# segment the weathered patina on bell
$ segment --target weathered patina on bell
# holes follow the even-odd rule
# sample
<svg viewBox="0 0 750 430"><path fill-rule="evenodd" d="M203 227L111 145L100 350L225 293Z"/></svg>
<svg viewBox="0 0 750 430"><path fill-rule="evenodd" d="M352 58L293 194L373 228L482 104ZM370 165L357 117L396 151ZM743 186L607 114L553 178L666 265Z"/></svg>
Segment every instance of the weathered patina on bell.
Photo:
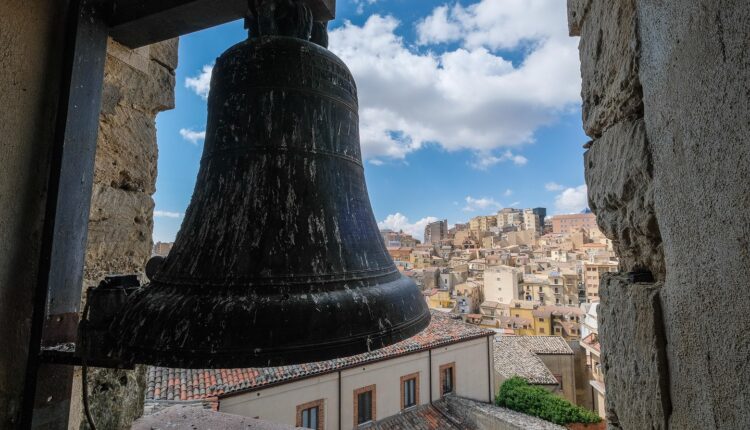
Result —
<svg viewBox="0 0 750 430"><path fill-rule="evenodd" d="M208 101L208 124L197 184L172 251L154 274L151 283L130 297L126 311L114 325L124 356L137 362L184 368L266 366L315 361L361 353L386 346L416 334L429 324L430 315L420 290L397 270L383 243L368 198L360 152L356 84L344 63L320 44L309 41L313 24L303 4L289 1L268 11L255 11L258 19L249 39L228 49L215 62ZM325 41L318 26L318 40Z"/></svg>

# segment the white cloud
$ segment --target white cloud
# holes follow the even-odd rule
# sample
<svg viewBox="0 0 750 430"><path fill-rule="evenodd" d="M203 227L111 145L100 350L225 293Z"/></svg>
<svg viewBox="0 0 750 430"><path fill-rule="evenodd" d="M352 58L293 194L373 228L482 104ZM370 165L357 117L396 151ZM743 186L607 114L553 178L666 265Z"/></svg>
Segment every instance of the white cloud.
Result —
<svg viewBox="0 0 750 430"><path fill-rule="evenodd" d="M199 96L206 100L208 96L213 66L211 63L203 66L202 70L196 77L187 77L185 80L185 84L186 88L191 89Z"/></svg>
<svg viewBox="0 0 750 430"><path fill-rule="evenodd" d="M370 5L374 4L377 0L353 0L353 2L356 6L356 13L361 15L364 11L365 5Z"/></svg>
<svg viewBox="0 0 750 430"><path fill-rule="evenodd" d="M507 197L512 195L513 194L513 190L509 189L506 189L503 194L503 195Z"/></svg>
<svg viewBox="0 0 750 430"><path fill-rule="evenodd" d="M524 156L512 153L509 149L496 156L484 153L477 153L474 160L471 164L471 166L479 170L485 170L494 165L506 161L512 161L515 165L522 166L528 163L528 159Z"/></svg>
<svg viewBox="0 0 750 430"><path fill-rule="evenodd" d="M471 212L479 210L496 209L501 208L501 204L491 198L486 197L478 198L474 198L471 196L467 196L465 200L466 201L466 205L462 210L467 212Z"/></svg>
<svg viewBox="0 0 750 430"><path fill-rule="evenodd" d="M443 5L434 9L431 15L423 19L417 24L418 44L423 45L427 44L448 42L457 40L461 37L462 29L460 25L454 20L449 19L449 9L447 5Z"/></svg>
<svg viewBox="0 0 750 430"><path fill-rule="evenodd" d="M154 217L171 218L178 218L182 217L182 214L177 212L171 212L167 211L155 210L153 214Z"/></svg>
<svg viewBox="0 0 750 430"><path fill-rule="evenodd" d="M376 166L380 166L384 164L385 163L381 160L374 158L369 160L369 163Z"/></svg>
<svg viewBox="0 0 750 430"><path fill-rule="evenodd" d="M195 145L197 145L199 141L203 141L205 138L205 131L197 131L189 129L183 129L185 128L179 130L180 135L186 140Z"/></svg>
<svg viewBox="0 0 750 430"><path fill-rule="evenodd" d="M395 33L399 23L394 17L371 15L361 27L348 22L330 32L330 49L345 61L356 78L360 101L360 134L364 158L402 158L428 144L436 144L449 151L471 150L478 160L471 165L483 170L502 161L511 161L520 166L529 160L518 154L506 155L510 148L533 142L534 132L540 127L553 122L563 113L580 103L580 80L577 41L567 36L564 2L557 0L513 0L510 15L502 13L506 1L483 0L478 7L439 7L418 26L420 40L424 43L457 39L462 47L442 52L419 50L409 45ZM513 24L514 30L497 33L497 22L488 21L477 14L488 7L502 24L517 18L527 23L542 19L531 28ZM492 51L499 48L520 50L526 57L517 65Z"/></svg>
<svg viewBox="0 0 750 430"><path fill-rule="evenodd" d="M397 213L388 215L383 221L378 222L378 227L381 229L390 229L394 231L403 231L422 241L426 224L439 220L435 217L425 217L413 223L409 222L408 218L402 214L397 212Z"/></svg>
<svg viewBox="0 0 750 430"><path fill-rule="evenodd" d="M580 212L588 207L587 188L585 184L574 188L567 188L555 197L555 208L557 213L560 214L579 213Z"/></svg>
<svg viewBox="0 0 750 430"><path fill-rule="evenodd" d="M486 46L492 49L513 49L523 43L537 43L552 39L563 40L568 38L567 25L565 18L565 3L558 0L483 0L464 8L459 2L450 8L443 6L434 9L432 14L417 25L418 41L423 44L462 41L465 46L470 47Z"/></svg>
<svg viewBox="0 0 750 430"><path fill-rule="evenodd" d="M563 185L553 182L549 182L545 184L545 189L548 191L558 191L563 189L564 187Z"/></svg>

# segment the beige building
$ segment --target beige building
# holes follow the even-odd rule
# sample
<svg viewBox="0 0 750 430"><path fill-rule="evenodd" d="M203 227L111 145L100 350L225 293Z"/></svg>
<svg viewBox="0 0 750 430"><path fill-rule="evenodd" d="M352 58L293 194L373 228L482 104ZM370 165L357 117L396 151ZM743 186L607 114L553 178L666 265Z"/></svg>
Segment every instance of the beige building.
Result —
<svg viewBox="0 0 750 430"><path fill-rule="evenodd" d="M471 219L469 223L469 229L474 232L486 232L490 231L490 228L497 226L497 221L498 221L496 216L478 216Z"/></svg>
<svg viewBox="0 0 750 430"><path fill-rule="evenodd" d="M613 261L608 261L604 262L583 262L583 280L586 297L586 302L599 302L599 288L601 277L604 273L613 272L617 272L618 268L618 263Z"/></svg>
<svg viewBox="0 0 750 430"><path fill-rule="evenodd" d="M535 232L541 231L541 227L539 216L535 213L533 209L525 209L523 212L523 230L537 231Z"/></svg>
<svg viewBox="0 0 750 430"><path fill-rule="evenodd" d="M515 227L520 226L523 222L523 211L519 209L508 208L504 208L499 211L496 216L497 220L497 226L502 227Z"/></svg>
<svg viewBox="0 0 750 430"><path fill-rule="evenodd" d="M155 255L162 256L166 257L171 250L174 244L173 242L157 242L153 245L152 254Z"/></svg>
<svg viewBox="0 0 750 430"><path fill-rule="evenodd" d="M558 336L498 336L495 343L495 356L496 384L498 388L502 381L513 376L522 376L532 384L542 386L560 395L575 404L576 398L575 361L574 352L564 339Z"/></svg>
<svg viewBox="0 0 750 430"><path fill-rule="evenodd" d="M448 315L433 312L431 323L426 330L412 338L385 348L355 356L321 362L270 368L209 370L150 368L148 376L147 409L154 410L178 402L205 404L221 411L278 423L320 429L353 429L370 422L375 422L421 406L427 406L449 393L483 402L490 402L493 397L494 380L492 344L493 331L467 324Z"/></svg>
<svg viewBox="0 0 750 430"><path fill-rule="evenodd" d="M580 214L556 215L550 219L552 219L552 229L553 233L571 233L582 228L589 230L590 229L598 229L598 226L596 222L596 216L592 213L582 213Z"/></svg>
<svg viewBox="0 0 750 430"><path fill-rule="evenodd" d="M483 289L484 300L508 305L514 300L518 299L521 291L521 284L523 281L523 275L522 270L514 267L504 266L490 266L485 269L483 280L484 284Z"/></svg>
<svg viewBox="0 0 750 430"><path fill-rule="evenodd" d="M589 370L589 381L593 394L594 411L601 417L606 417L605 400L605 392L604 375L601 364L601 354L599 341L597 332L593 332L585 338L581 340L580 345L586 350L587 360L587 367Z"/></svg>
<svg viewBox="0 0 750 430"><path fill-rule="evenodd" d="M415 269L421 269L426 268L432 266L433 261L431 252L417 249L413 249L410 255L410 262Z"/></svg>

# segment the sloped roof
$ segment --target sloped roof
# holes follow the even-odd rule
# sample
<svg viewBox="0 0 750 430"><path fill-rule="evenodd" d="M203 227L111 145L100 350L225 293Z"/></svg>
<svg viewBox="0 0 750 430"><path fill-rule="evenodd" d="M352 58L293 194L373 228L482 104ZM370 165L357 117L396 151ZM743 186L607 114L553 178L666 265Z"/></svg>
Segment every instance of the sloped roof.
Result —
<svg viewBox="0 0 750 430"><path fill-rule="evenodd" d="M503 378L508 379L515 376L521 377L527 380L530 384L539 385L557 385L558 381L537 355L525 347L522 343L516 340L521 336L499 336L494 343L494 368Z"/></svg>
<svg viewBox="0 0 750 430"><path fill-rule="evenodd" d="M444 430L457 430L461 429L458 423L450 420L443 415L433 406L428 404L415 407L399 413L390 417L374 422L372 426L367 428L374 430Z"/></svg>
<svg viewBox="0 0 750 430"><path fill-rule="evenodd" d="M431 322L427 328L417 335L393 345L366 353L353 356L324 361L294 365L262 368L216 369L181 369L158 367L148 367L146 401L192 401L226 396L230 394L253 390L277 384L286 383L316 375L328 373L343 369L423 351L440 346L493 335L494 331L463 322L460 318L432 310Z"/></svg>
<svg viewBox="0 0 750 430"><path fill-rule="evenodd" d="M505 341L515 343L536 354L549 355L572 355L573 351L571 348L563 338L559 336L508 336L509 340Z"/></svg>

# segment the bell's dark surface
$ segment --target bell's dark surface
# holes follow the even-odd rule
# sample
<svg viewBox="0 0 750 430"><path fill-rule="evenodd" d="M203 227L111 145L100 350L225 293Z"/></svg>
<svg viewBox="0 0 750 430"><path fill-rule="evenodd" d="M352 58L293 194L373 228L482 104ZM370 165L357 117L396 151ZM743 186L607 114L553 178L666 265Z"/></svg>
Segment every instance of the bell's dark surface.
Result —
<svg viewBox="0 0 750 430"><path fill-rule="evenodd" d="M217 61L212 76L205 144L196 186L173 250L148 285L130 297L127 310L115 326L125 355L137 362L183 368L264 366L316 361L361 353L386 346L416 334L429 324L430 315L420 290L396 269L383 243L368 198L360 152L356 86L345 64L325 48L296 37L253 37L228 49Z"/></svg>

